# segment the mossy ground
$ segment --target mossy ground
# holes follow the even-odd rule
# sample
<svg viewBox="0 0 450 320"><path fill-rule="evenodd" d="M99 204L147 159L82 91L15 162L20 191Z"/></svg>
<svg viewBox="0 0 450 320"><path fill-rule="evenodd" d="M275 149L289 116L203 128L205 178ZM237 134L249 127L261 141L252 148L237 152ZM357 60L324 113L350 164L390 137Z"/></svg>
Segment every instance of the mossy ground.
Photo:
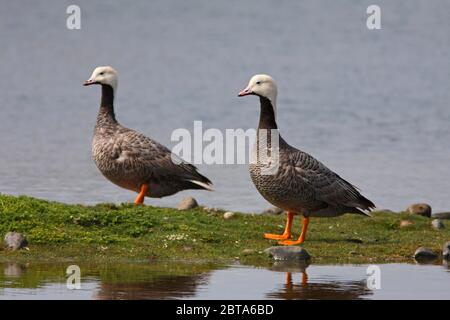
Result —
<svg viewBox="0 0 450 320"><path fill-rule="evenodd" d="M17 231L25 234L30 242L29 249L16 252L0 251L0 260L61 261L67 260L90 261L159 261L172 260L202 262L230 262L236 259L248 264L265 264L270 261L261 251L277 242L262 238L264 232L283 233L285 215L275 216L237 213L232 219L224 220L222 211L207 212L202 208L180 212L176 209L145 206L102 204L93 206L71 205L46 201L24 196L19 197L0 195L0 236L4 236L9 231ZM347 215L336 218L312 218L304 247L310 252L314 263L376 263L412 261L412 255L417 247L426 246L440 252L444 242L450 241L450 224L445 222L447 228L438 231L432 228L429 218L409 215L379 212L373 214L373 218L355 215ZM297 236L301 226L297 217L293 227L294 235ZM412 225L400 228L400 220L412 220ZM242 253L246 248L254 251L249 253Z"/></svg>

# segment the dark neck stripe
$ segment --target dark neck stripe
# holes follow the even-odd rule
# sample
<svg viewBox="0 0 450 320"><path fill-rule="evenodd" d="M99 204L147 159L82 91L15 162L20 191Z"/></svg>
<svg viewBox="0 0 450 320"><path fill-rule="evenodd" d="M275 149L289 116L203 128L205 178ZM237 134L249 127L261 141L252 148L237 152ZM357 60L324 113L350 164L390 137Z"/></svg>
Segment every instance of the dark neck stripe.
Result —
<svg viewBox="0 0 450 320"><path fill-rule="evenodd" d="M270 100L267 98L260 96L260 106L261 104L260 117L258 129L277 129L277 124L275 118L275 112L272 104Z"/></svg>
<svg viewBox="0 0 450 320"><path fill-rule="evenodd" d="M113 88L109 85L103 85L102 83L102 93L100 106L99 117L104 118L108 118L113 121L116 122L113 103L114 103L114 92Z"/></svg>

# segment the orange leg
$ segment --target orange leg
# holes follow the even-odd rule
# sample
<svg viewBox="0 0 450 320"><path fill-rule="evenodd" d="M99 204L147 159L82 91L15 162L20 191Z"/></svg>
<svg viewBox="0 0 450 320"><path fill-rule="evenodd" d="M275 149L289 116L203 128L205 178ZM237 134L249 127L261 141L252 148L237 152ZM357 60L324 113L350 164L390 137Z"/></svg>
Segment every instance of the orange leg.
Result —
<svg viewBox="0 0 450 320"><path fill-rule="evenodd" d="M308 283L308 276L306 272L302 272L302 280L301 282L302 286L306 286Z"/></svg>
<svg viewBox="0 0 450 320"><path fill-rule="evenodd" d="M135 200L135 205L142 205L144 203L144 199L149 187L149 185L147 184L143 184L139 193Z"/></svg>
<svg viewBox="0 0 450 320"><path fill-rule="evenodd" d="M279 240L286 240L290 238L291 238L291 233L292 223L294 215L292 212L287 212L287 220L284 232L282 235L272 234L267 233L263 235L266 239Z"/></svg>
<svg viewBox="0 0 450 320"><path fill-rule="evenodd" d="M286 272L286 288L288 289L292 289L293 285L292 277L292 273L290 272Z"/></svg>
<svg viewBox="0 0 450 320"><path fill-rule="evenodd" d="M287 272L286 275L286 288L288 289L292 289L293 287L292 275L291 272ZM306 272L307 271L304 271L300 273L302 274L301 278L301 283L302 287L307 286L308 284L308 276Z"/></svg>
<svg viewBox="0 0 450 320"><path fill-rule="evenodd" d="M302 225L302 229L300 237L299 236L298 240L293 241L289 240L280 241L279 244L286 245L295 245L302 244L305 240L308 226L309 222L309 217L303 217Z"/></svg>

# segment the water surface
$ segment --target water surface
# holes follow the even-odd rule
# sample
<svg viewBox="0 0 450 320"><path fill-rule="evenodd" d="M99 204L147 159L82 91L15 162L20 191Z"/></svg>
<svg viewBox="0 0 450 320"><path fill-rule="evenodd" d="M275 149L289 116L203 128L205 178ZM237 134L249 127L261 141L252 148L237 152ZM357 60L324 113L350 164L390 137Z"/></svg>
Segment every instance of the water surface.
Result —
<svg viewBox="0 0 450 320"><path fill-rule="evenodd" d="M170 135L175 128L192 129L194 120L202 120L204 128L251 128L256 126L259 109L257 98L237 99L237 92L245 86L251 75L262 72L272 74L279 83L278 121L283 136L292 144L312 154L357 186L380 207L402 210L412 202L422 201L430 203L436 211L449 209L450 142L450 36L450 3L444 0L428 1L413 0L377 1L382 10L382 30L370 31L366 28L366 9L373 1L330 0L284 1L282 5L269 0L231 1L134 1L132 5L119 1L78 1L82 11L82 29L71 31L66 28L66 9L73 1L2 1L0 13L0 134L0 193L23 194L72 203L121 202L133 201L134 195L107 182L99 173L90 157L91 136L99 102L100 89L80 86L97 65L112 65L120 72L119 89L116 102L118 119L125 125L136 129L171 147ZM175 205L183 196L194 195L202 204L236 210L257 211L269 206L254 190L245 165L223 166L203 166L199 167L215 184L216 193L186 192L161 200L149 200L154 205Z"/></svg>
<svg viewBox="0 0 450 320"><path fill-rule="evenodd" d="M21 264L9 262L0 264L0 269L4 270L0 277L0 299L224 299L279 299L283 300L300 299L450 299L450 292L449 288L450 274L448 267L439 265L389 264L380 265L381 289L369 289L367 285L367 265L330 265L288 266L281 264L265 267L256 267L237 265L230 266L170 263L98 265L80 265L81 273L81 290L71 290L67 288L65 271L69 264Z"/></svg>

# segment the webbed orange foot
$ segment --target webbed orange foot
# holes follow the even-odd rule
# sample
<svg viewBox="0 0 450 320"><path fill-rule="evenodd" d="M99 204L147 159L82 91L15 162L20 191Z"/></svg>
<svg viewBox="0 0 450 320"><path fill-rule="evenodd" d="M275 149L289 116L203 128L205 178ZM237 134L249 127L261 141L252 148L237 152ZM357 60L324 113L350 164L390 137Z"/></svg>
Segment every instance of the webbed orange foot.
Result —
<svg viewBox="0 0 450 320"><path fill-rule="evenodd" d="M289 246L295 245L299 245L303 243L305 241L306 237L307 230L309 223L309 217L305 217L303 218L302 229L301 234L298 240L292 241L293 240L288 240L280 241L279 244Z"/></svg>
<svg viewBox="0 0 450 320"><path fill-rule="evenodd" d="M278 242L279 244L289 246L298 245L303 243L305 241L297 240L286 240Z"/></svg>
<svg viewBox="0 0 450 320"><path fill-rule="evenodd" d="M282 235L266 233L264 234L264 238L274 240L286 240L290 238L291 238L291 232L292 222L294 215L293 213L289 212L287 214L287 219L285 229Z"/></svg>
<svg viewBox="0 0 450 320"><path fill-rule="evenodd" d="M272 240L286 240L290 238L291 238L291 234L284 234L280 235L276 234L265 233L264 236L264 238Z"/></svg>

